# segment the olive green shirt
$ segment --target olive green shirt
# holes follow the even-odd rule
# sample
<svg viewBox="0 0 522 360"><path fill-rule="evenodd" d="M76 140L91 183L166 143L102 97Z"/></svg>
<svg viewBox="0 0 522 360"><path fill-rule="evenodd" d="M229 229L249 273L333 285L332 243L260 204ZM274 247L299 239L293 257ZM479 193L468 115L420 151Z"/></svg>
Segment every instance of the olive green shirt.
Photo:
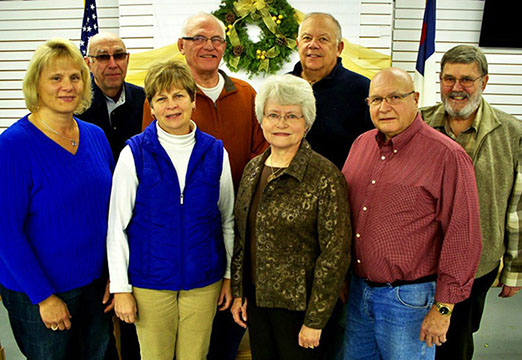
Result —
<svg viewBox="0 0 522 360"><path fill-rule="evenodd" d="M463 131L456 137L450 126L448 118L447 113L445 113L443 118L444 124L439 124L438 126L434 126L437 130L445 134L454 140L460 145L461 145L470 157L473 158L477 145L477 136L482 116L482 107L479 107L476 115L474 120L469 128Z"/></svg>

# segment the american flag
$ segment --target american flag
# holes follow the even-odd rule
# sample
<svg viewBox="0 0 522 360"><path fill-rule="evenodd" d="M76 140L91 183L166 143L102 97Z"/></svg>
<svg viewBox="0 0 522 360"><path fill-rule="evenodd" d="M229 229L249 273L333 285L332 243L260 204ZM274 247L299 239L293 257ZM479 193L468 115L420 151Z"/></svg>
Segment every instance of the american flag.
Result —
<svg viewBox="0 0 522 360"><path fill-rule="evenodd" d="M83 19L81 36L80 47L81 52L83 56L87 55L88 44L91 37L98 33L98 21L97 17L96 4L95 0L85 0L84 16Z"/></svg>

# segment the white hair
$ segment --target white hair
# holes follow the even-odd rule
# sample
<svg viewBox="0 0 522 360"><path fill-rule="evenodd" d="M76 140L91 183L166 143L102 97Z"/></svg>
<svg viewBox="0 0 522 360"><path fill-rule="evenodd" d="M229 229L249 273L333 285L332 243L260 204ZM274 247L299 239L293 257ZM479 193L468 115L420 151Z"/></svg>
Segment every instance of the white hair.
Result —
<svg viewBox="0 0 522 360"><path fill-rule="evenodd" d="M304 79L289 74L278 76L273 76L267 79L262 85L255 99L255 111L258 122L262 124L263 115L266 102L269 100L283 106L292 105L297 105L301 108L307 128L310 129L315 120L316 114L316 106L315 99L311 85Z"/></svg>
<svg viewBox="0 0 522 360"><path fill-rule="evenodd" d="M205 18L214 20L220 27L222 31L222 34L223 38L226 38L226 34L225 27L224 23L218 18L215 16L211 14L203 12L198 12L197 14L193 15L186 19L182 27L181 35L182 37L189 36L188 30L190 29L190 26L193 21L199 18Z"/></svg>

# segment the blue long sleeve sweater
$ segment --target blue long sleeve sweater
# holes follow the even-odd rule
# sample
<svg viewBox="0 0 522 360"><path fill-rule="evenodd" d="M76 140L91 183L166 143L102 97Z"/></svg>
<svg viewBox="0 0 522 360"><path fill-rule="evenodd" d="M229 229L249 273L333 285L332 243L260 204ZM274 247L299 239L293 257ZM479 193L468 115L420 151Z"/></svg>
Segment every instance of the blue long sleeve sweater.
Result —
<svg viewBox="0 0 522 360"><path fill-rule="evenodd" d="M73 155L54 142L32 124L26 115L0 135L0 284L9 289L26 293L35 304L54 294L74 289L88 284L101 276L106 260L105 242L107 229L107 216L112 174L114 163L110 148L103 132L100 128L77 119L80 135L77 153Z"/></svg>

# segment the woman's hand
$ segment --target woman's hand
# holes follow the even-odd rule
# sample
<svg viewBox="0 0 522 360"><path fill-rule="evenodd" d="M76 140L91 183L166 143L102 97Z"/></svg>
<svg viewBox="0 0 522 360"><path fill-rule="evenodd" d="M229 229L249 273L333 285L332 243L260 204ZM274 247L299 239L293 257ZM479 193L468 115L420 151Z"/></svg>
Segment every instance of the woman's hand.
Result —
<svg viewBox="0 0 522 360"><path fill-rule="evenodd" d="M67 304L58 297L54 295L52 295L47 298L39 303L39 310L41 318L47 328L54 331L58 330L62 331L65 330L69 330L71 327L71 316L68 310Z"/></svg>
<svg viewBox="0 0 522 360"><path fill-rule="evenodd" d="M138 320L137 313L137 307L135 299L132 293L115 293L114 296L115 306L114 308L116 316L123 321L127 323L134 323Z"/></svg>
<svg viewBox="0 0 522 360"><path fill-rule="evenodd" d="M108 313L110 311L114 309L114 297L111 298L110 290L110 280L108 279L106 283L106 285L104 295L102 299L102 303L107 306L105 306L104 313Z"/></svg>
<svg viewBox="0 0 522 360"><path fill-rule="evenodd" d="M219 306L218 310L221 311L225 310L229 308L232 302L231 285L231 280L229 279L224 278L223 280L221 289L220 294L218 300L218 306Z"/></svg>
<svg viewBox="0 0 522 360"><path fill-rule="evenodd" d="M319 346L319 343L322 330L320 329L316 329L310 328L304 325L303 325L299 333L298 340L299 346L306 348L310 348L312 349Z"/></svg>
<svg viewBox="0 0 522 360"><path fill-rule="evenodd" d="M248 327L246 323L247 319L247 299L245 298L243 303L243 298L235 298L232 305L231 310L234 319L236 323L244 328Z"/></svg>

